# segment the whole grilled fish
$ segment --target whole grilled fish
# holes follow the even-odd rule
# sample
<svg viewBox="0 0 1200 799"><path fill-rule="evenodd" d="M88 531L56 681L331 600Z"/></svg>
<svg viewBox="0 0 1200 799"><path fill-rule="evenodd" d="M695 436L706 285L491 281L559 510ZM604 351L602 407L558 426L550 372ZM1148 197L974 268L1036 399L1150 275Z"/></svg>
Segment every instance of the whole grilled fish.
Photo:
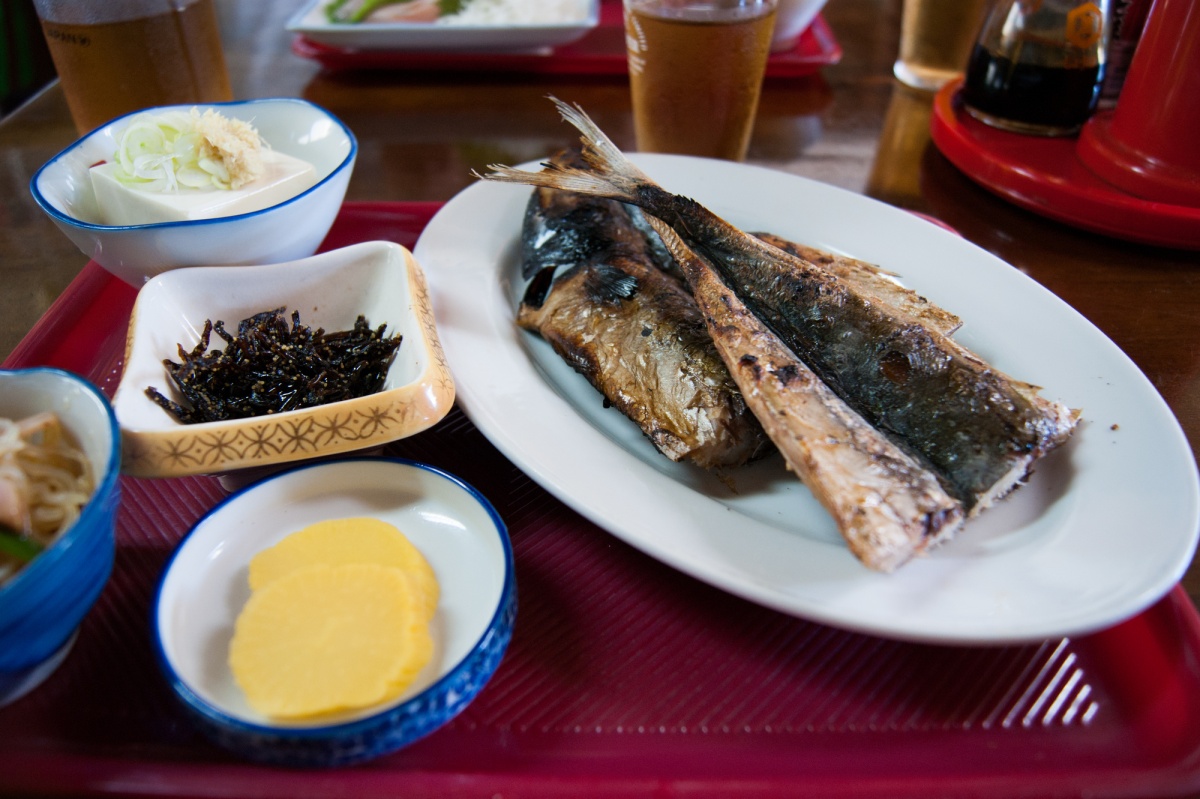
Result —
<svg viewBox="0 0 1200 799"><path fill-rule="evenodd" d="M887 573L953 535L960 529L965 515L961 504L946 493L936 475L874 428L827 387L769 328L756 318L718 276L711 263L695 253L664 223L651 219L687 277L712 339L747 401L790 466L832 516L851 551L869 568Z"/></svg>
<svg viewBox="0 0 1200 799"><path fill-rule="evenodd" d="M1027 475L1035 461L1070 437L1078 421L1078 413L1038 396L1036 388L999 372L941 332L891 304L877 302L836 275L739 230L689 198L670 193L641 173L581 110L555 100L562 116L581 131L586 169L550 166L537 174L494 165L488 179L564 189L630 202L670 226L696 253L712 263L745 305L836 393L871 424L932 465L948 491L973 515L1014 489Z"/></svg>
<svg viewBox="0 0 1200 799"><path fill-rule="evenodd" d="M692 296L680 282L655 266L662 243L650 238L630 214L639 213L615 201L539 188L530 199L522 227L522 272L532 278L518 311L517 324L536 333L605 396L605 400L636 423L659 451L674 461L689 461L706 468L738 466L770 449L770 443L714 348Z"/></svg>

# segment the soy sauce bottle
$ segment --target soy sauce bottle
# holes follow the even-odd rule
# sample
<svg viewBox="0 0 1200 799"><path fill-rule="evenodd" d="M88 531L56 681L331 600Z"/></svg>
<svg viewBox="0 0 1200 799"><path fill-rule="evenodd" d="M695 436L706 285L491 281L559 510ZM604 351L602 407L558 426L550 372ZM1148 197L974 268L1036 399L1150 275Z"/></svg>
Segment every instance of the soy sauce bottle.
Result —
<svg viewBox="0 0 1200 799"><path fill-rule="evenodd" d="M1035 135L1062 136L1075 134L1095 109L1104 73L1106 42L1106 22L1109 0L998 0L989 11L968 62L962 95L966 112L987 124L1007 130Z"/></svg>

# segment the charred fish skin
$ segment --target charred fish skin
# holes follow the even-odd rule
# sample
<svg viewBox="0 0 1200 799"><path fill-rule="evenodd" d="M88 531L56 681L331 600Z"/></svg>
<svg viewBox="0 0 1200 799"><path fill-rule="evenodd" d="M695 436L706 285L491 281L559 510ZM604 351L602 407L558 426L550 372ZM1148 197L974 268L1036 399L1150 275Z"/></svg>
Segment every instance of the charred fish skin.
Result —
<svg viewBox="0 0 1200 799"><path fill-rule="evenodd" d="M555 100L562 117L581 131L587 169L549 166L537 174L494 165L488 179L553 187L627 201L671 226L691 248L711 262L747 306L782 338L786 345L867 420L934 467L950 492L972 513L977 513L1023 481L1034 461L1067 440L1077 424L1078 413L1038 396L1030 387L999 372L943 334L902 311L855 292L844 280L737 229L692 199L668 192L640 172L580 109Z"/></svg>
<svg viewBox="0 0 1200 799"><path fill-rule="evenodd" d="M794 256L834 274L851 284L856 291L874 298L878 302L887 303L908 314L923 324L949 336L962 326L961 319L898 282L895 275L867 262L839 255L810 246L791 241L770 233L754 232L753 236Z"/></svg>
<svg viewBox="0 0 1200 799"><path fill-rule="evenodd" d="M596 260L615 250L625 248L640 257L646 250L645 236L628 222L628 213L618 201L590 198L586 201L565 192L542 189L534 192L523 217L521 239L522 276L527 280L546 267L567 267Z"/></svg>
<svg viewBox="0 0 1200 799"><path fill-rule="evenodd" d="M832 516L852 553L867 567L887 573L952 536L961 528L964 515L962 505L948 495L935 475L874 428L827 387L771 330L755 317L717 275L711 264L688 248L666 225L660 233L685 273L714 343L750 406L791 468Z"/></svg>
<svg viewBox="0 0 1200 799"><path fill-rule="evenodd" d="M781 336L784 342L839 394L875 426L892 435L935 467L952 493L971 511L984 508L1017 485L1033 462L1066 438L1074 424L1069 413L1043 400L933 328L849 288L846 283L795 258L783 259L708 237L698 249L713 260L726 280L734 284L747 306Z"/></svg>
<svg viewBox="0 0 1200 799"><path fill-rule="evenodd" d="M535 231L536 238L526 241L524 267L538 269L517 312L518 325L543 337L560 356L602 393L607 402L635 422L658 450L674 461L688 461L705 468L736 467L770 450L770 444L753 414L749 411L708 336L692 297L677 280L656 269L648 240L632 223L627 209L619 203L582 196L546 197L547 191L540 188L530 200L526 217L538 216L537 224L526 224L525 229ZM566 251L555 239L590 242L569 255L580 260L557 274ZM553 255L547 258L537 242L553 242ZM562 219L569 236L557 236L558 219ZM590 227L579 222L591 218Z"/></svg>

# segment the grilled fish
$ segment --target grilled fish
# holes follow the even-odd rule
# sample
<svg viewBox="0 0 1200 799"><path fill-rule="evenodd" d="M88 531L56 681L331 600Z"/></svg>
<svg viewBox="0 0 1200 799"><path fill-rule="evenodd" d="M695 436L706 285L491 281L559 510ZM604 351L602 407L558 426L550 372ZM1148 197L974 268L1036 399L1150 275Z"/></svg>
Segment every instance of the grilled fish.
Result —
<svg viewBox="0 0 1200 799"><path fill-rule="evenodd" d="M1078 422L1078 412L1039 396L1036 388L1003 374L941 332L891 304L876 302L842 278L737 229L692 199L670 193L640 172L581 110L556 100L561 115L581 131L586 169L549 165L537 174L496 165L485 178L586 193L631 203L670 226L696 253L712 263L745 305L836 393L873 426L931 465L950 494L974 515L1024 481L1035 461L1068 439Z"/></svg>
<svg viewBox="0 0 1200 799"><path fill-rule="evenodd" d="M652 221L683 270L706 321L712 339L748 403L787 462L834 519L851 552L870 568L887 573L957 533L965 516L962 505L946 493L936 475L870 425L835 394L762 323L721 280L710 263L692 251L665 222Z"/></svg>
<svg viewBox="0 0 1200 799"><path fill-rule="evenodd" d="M838 255L816 248L791 241L770 233L756 232L754 236L765 242L837 276L862 295L887 304L949 337L963 325L961 319L898 282L894 274L881 269L877 266L860 260Z"/></svg>
<svg viewBox="0 0 1200 799"><path fill-rule="evenodd" d="M636 212L615 201L539 188L530 199L523 224L522 272L532 278L518 310L517 324L536 333L604 395L606 401L634 421L659 451L674 461L689 461L705 468L738 466L770 449L770 443L714 348L692 297L683 285L656 266L662 243L648 237L630 215Z"/></svg>

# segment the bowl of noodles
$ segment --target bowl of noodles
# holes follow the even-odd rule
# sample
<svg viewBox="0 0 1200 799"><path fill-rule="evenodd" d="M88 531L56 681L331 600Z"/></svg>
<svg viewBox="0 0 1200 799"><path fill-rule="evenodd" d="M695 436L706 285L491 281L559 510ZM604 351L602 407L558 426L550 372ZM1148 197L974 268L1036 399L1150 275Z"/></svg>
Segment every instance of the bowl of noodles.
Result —
<svg viewBox="0 0 1200 799"><path fill-rule="evenodd" d="M111 572L115 550L114 525L118 502L119 434L115 416L106 397L86 380L56 368L0 370L0 706L15 701L43 681L66 658L80 623L96 601Z"/></svg>

